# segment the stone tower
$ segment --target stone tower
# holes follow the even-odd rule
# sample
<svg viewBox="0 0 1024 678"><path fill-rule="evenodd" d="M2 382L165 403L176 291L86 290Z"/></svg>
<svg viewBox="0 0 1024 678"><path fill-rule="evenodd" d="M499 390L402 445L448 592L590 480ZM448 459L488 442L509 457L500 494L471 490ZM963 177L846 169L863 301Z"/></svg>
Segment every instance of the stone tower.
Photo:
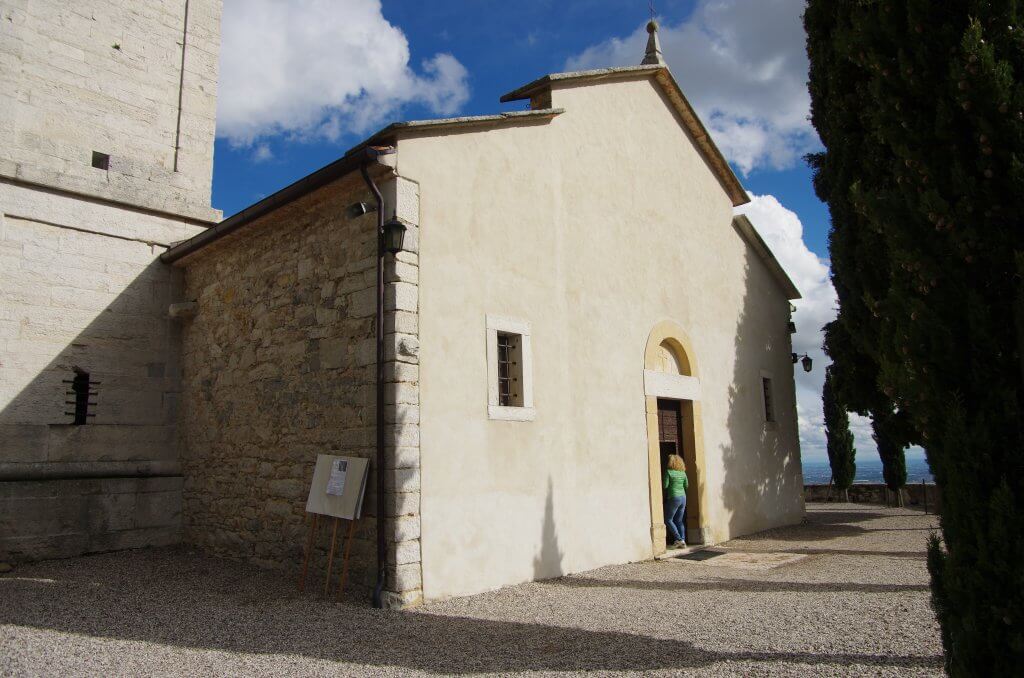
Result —
<svg viewBox="0 0 1024 678"><path fill-rule="evenodd" d="M175 426L180 377L177 322L168 311L181 284L177 272L155 260L171 243L190 237L220 220L210 205L221 0L0 0L0 201L0 560L66 556L95 551L168 543L180 539L181 480Z"/></svg>

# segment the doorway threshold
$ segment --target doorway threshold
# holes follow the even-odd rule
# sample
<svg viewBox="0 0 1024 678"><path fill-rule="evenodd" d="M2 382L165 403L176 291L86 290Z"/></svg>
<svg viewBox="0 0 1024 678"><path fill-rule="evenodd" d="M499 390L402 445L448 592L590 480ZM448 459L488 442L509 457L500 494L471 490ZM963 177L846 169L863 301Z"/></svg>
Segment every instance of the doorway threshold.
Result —
<svg viewBox="0 0 1024 678"><path fill-rule="evenodd" d="M655 556L655 560L663 560L676 558L705 550L711 548L712 545L702 545L694 545L683 548L669 548L663 553Z"/></svg>

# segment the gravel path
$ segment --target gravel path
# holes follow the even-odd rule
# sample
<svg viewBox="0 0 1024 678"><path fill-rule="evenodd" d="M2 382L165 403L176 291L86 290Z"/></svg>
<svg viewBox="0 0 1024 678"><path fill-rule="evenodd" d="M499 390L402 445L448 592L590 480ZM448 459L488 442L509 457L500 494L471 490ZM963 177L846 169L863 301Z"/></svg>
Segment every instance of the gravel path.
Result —
<svg viewBox="0 0 1024 678"><path fill-rule="evenodd" d="M731 553L700 562L671 560L607 567L590 572L427 605L412 613L375 611L362 604L333 604L295 593L292 578L177 548L125 552L27 565L0 577L0 675L382 675L596 671L602 674L639 671L717 675L941 675L941 646L928 595L924 548L935 518L913 511L848 504L810 504L806 524L730 541L721 550ZM806 554L797 560L769 568L778 553Z"/></svg>

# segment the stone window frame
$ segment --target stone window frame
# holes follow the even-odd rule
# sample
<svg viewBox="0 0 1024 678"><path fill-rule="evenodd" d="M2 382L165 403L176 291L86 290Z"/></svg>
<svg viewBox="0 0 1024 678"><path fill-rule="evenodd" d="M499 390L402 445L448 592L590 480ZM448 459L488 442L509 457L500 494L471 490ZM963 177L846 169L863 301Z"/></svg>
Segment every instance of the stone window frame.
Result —
<svg viewBox="0 0 1024 678"><path fill-rule="evenodd" d="M532 334L530 324L523 320L496 315L486 314L486 345L487 367L488 419L492 420L525 422L535 420L532 355ZM499 404L498 365L498 333L519 335L520 344L522 379L522 406L503 406Z"/></svg>

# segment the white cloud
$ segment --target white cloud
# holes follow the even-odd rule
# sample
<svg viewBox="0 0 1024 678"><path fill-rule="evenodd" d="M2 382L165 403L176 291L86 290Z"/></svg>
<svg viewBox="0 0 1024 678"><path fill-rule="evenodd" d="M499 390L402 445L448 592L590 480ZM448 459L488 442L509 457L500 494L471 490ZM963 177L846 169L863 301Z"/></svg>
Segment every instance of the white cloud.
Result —
<svg viewBox="0 0 1024 678"><path fill-rule="evenodd" d="M455 113L469 98L466 68L450 54L440 53L423 62L418 73L409 65L410 50L404 33L383 18L380 0L226 0L224 6L218 104L218 135L247 147L268 136L283 135L292 138L336 138L346 132L363 133L390 118L407 104L422 104L439 116Z"/></svg>
<svg viewBox="0 0 1024 678"><path fill-rule="evenodd" d="M782 169L793 165L802 155L820 145L816 134L808 120L810 100L806 84L808 67L801 16L806 0L701 0L691 16L679 25L663 25L659 32L664 56L668 65L726 157L744 174L758 168ZM640 64L648 37L644 25L625 38L612 38L593 46L568 60L566 68L571 70Z"/></svg>
<svg viewBox="0 0 1024 678"><path fill-rule="evenodd" d="M264 142L260 142L253 145L252 159L254 162L259 163L268 161L274 158L274 155L270 145Z"/></svg>

